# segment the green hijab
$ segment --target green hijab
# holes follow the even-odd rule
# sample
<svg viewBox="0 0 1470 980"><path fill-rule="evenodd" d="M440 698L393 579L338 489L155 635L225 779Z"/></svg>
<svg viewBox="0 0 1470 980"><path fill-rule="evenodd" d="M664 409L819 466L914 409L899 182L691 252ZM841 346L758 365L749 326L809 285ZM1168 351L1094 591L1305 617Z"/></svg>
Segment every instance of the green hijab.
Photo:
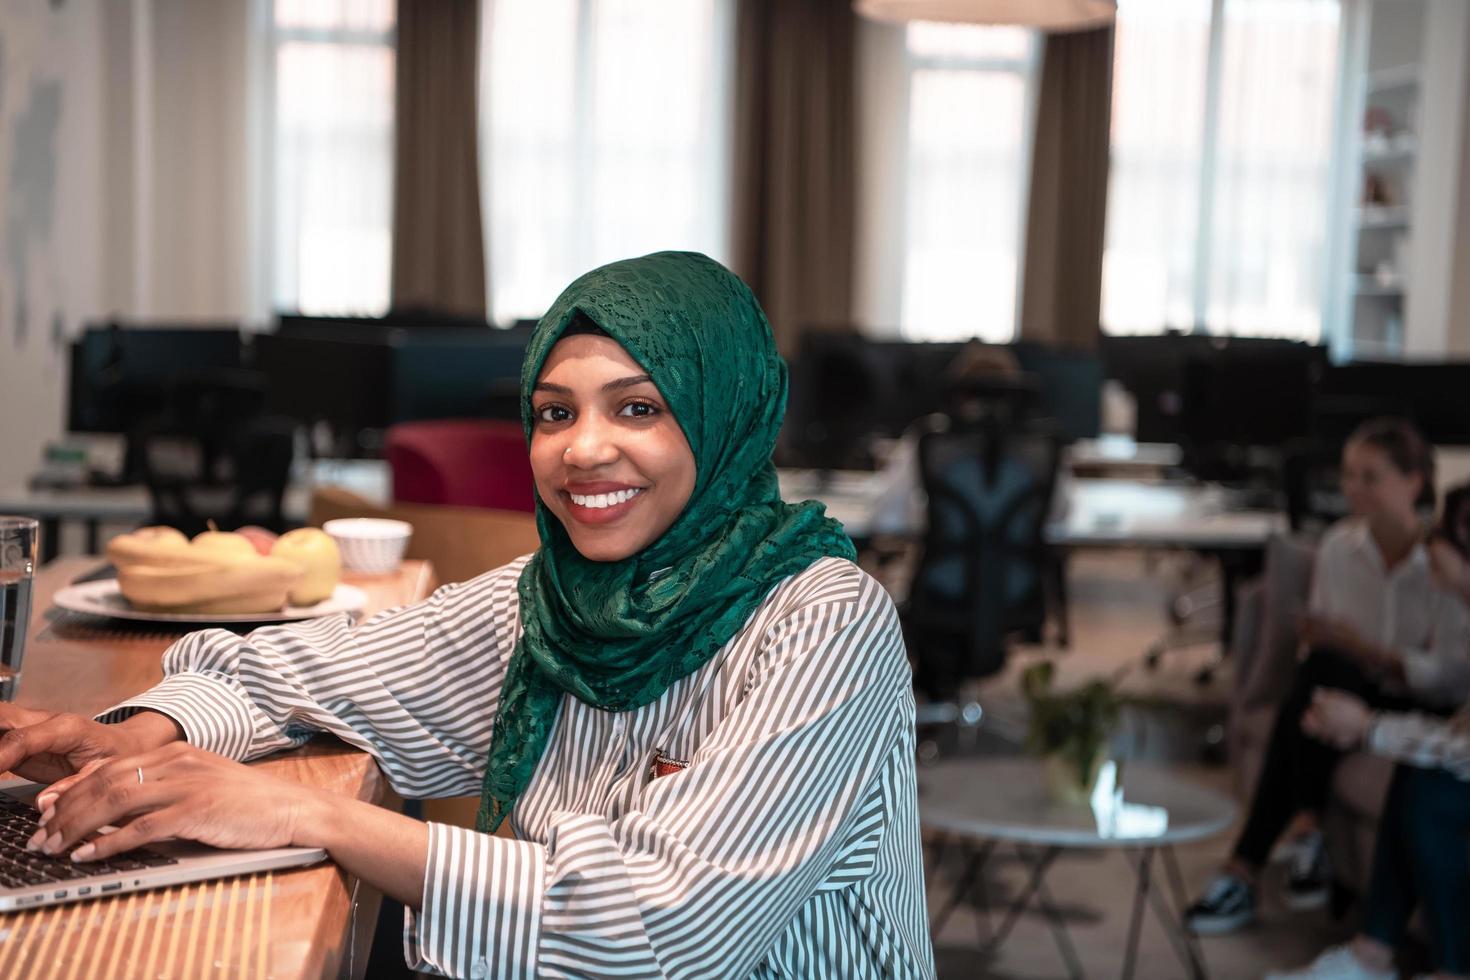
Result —
<svg viewBox="0 0 1470 980"><path fill-rule="evenodd" d="M477 823L480 831L494 830L525 789L545 748L564 693L605 711L628 711L656 701L672 683L704 665L744 624L775 585L825 556L856 557L845 531L815 502L788 505L781 500L771 458L787 401L787 370L774 345L769 324L749 288L721 265L698 253L663 252L602 266L572 282L538 324L528 345L522 371L522 416L528 444L532 429L531 391L552 348L570 323L583 316L607 333L650 375L684 433L694 456L697 480L685 509L666 532L643 551L620 561L598 562L581 557L561 524L537 498L536 514L541 545L517 583L522 634L509 661L494 725Z"/></svg>

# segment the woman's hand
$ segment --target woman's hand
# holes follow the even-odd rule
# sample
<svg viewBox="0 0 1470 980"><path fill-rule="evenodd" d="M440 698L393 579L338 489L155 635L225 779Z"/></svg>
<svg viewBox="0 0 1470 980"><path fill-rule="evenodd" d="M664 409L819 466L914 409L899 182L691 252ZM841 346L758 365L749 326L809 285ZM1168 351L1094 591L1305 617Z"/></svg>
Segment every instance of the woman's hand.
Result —
<svg viewBox="0 0 1470 980"><path fill-rule="evenodd" d="M1365 739L1374 714L1362 699L1341 690L1319 689L1314 692L1312 703L1301 719L1303 731L1310 736L1340 750L1349 750L1360 746Z"/></svg>
<svg viewBox="0 0 1470 980"><path fill-rule="evenodd" d="M47 783L75 774L89 763L145 752L182 738L179 728L170 718L156 712L143 711L118 724L109 726L78 715L21 708L12 704L0 703L0 772L9 771L30 780Z"/></svg>
<svg viewBox="0 0 1470 980"><path fill-rule="evenodd" d="M274 848L304 843L302 832L307 812L321 806L324 794L298 784L275 778L261 771L180 742L142 754L97 761L83 771L50 787L37 799L42 806L41 828L30 845L51 854L62 853L108 824L120 828L77 848L76 860L102 859L155 841L172 838L193 840L223 848Z"/></svg>
<svg viewBox="0 0 1470 980"><path fill-rule="evenodd" d="M47 788L37 799L42 808L42 827L30 845L55 855L88 838L105 825L120 828L95 837L72 852L77 861L101 860L149 843L170 838L188 839L223 848L323 847L346 872L358 875L410 908L419 908L423 896L429 837L428 824L368 803L273 777L260 770L179 742L143 754L90 762L82 771Z"/></svg>

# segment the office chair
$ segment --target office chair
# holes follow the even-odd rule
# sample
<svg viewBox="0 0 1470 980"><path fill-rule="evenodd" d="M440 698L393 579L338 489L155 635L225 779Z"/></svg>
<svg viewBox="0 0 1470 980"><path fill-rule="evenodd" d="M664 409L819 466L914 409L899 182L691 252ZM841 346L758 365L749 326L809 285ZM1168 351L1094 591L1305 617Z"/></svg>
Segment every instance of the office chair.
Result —
<svg viewBox="0 0 1470 980"><path fill-rule="evenodd" d="M151 523L172 526L191 536L206 530L211 520L223 531L254 523L279 533L288 529L283 512L283 500L294 452L294 427L289 421L264 415L265 381L257 372L235 369L206 369L182 374L171 388L168 411L136 427L133 436L140 449L142 476L150 495Z"/></svg>
<svg viewBox="0 0 1470 980"><path fill-rule="evenodd" d="M523 429L519 421L450 419L401 423L388 429L384 450L391 471L394 502L404 503L478 507L534 513L534 480L528 457Z"/></svg>
<svg viewBox="0 0 1470 980"><path fill-rule="evenodd" d="M964 681L992 675L1004 666L1008 641L1019 634L1031 642L1040 642L1046 615L1045 586L1048 550L1043 533L1052 502L1061 447L1060 440L1048 430L1015 430L993 415L971 423L952 419L947 427L927 431L919 440L919 467L928 502L928 526L908 597L900 611L907 640L914 657L916 685L929 697L941 720L955 715L952 706ZM959 708L960 719L979 718L978 706L966 705Z"/></svg>
<svg viewBox="0 0 1470 980"><path fill-rule="evenodd" d="M191 536L208 529L211 522L221 530L232 530L245 525L259 525L280 534L289 529L282 507L294 453L295 426L287 420L263 416L239 426L226 440L214 440L208 457L197 439L163 429L141 434L143 476L151 501L150 523L171 526Z"/></svg>

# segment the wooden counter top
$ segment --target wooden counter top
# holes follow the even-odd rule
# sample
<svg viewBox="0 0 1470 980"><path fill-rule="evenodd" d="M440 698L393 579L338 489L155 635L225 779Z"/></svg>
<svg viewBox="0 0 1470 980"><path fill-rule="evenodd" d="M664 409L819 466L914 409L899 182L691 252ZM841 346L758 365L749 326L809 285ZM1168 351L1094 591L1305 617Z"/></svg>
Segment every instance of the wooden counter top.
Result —
<svg viewBox="0 0 1470 980"><path fill-rule="evenodd" d="M288 977L361 976L377 918L379 893L328 863L314 867L238 877L0 915L0 977ZM25 657L17 704L94 715L161 680L161 654L183 631L80 618L51 609L53 592L100 564L98 560L70 558L50 563L37 575L30 643ZM380 803L388 790L376 764L367 755L328 737L319 737L306 747L255 762L276 775ZM406 562L395 576L345 578L369 594L365 615L424 597L435 585L432 569L426 562Z"/></svg>

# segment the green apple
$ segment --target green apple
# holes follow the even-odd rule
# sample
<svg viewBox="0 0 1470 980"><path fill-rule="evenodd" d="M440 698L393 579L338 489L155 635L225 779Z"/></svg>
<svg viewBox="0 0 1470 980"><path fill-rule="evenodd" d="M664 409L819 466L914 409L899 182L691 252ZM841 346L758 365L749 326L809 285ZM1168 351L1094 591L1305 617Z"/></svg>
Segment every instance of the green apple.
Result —
<svg viewBox="0 0 1470 980"><path fill-rule="evenodd" d="M308 527L287 532L275 542L270 555L293 562L303 570L303 576L291 590L289 597L291 604L297 606L313 605L330 597L338 584L341 572L341 556L336 542L321 529Z"/></svg>

